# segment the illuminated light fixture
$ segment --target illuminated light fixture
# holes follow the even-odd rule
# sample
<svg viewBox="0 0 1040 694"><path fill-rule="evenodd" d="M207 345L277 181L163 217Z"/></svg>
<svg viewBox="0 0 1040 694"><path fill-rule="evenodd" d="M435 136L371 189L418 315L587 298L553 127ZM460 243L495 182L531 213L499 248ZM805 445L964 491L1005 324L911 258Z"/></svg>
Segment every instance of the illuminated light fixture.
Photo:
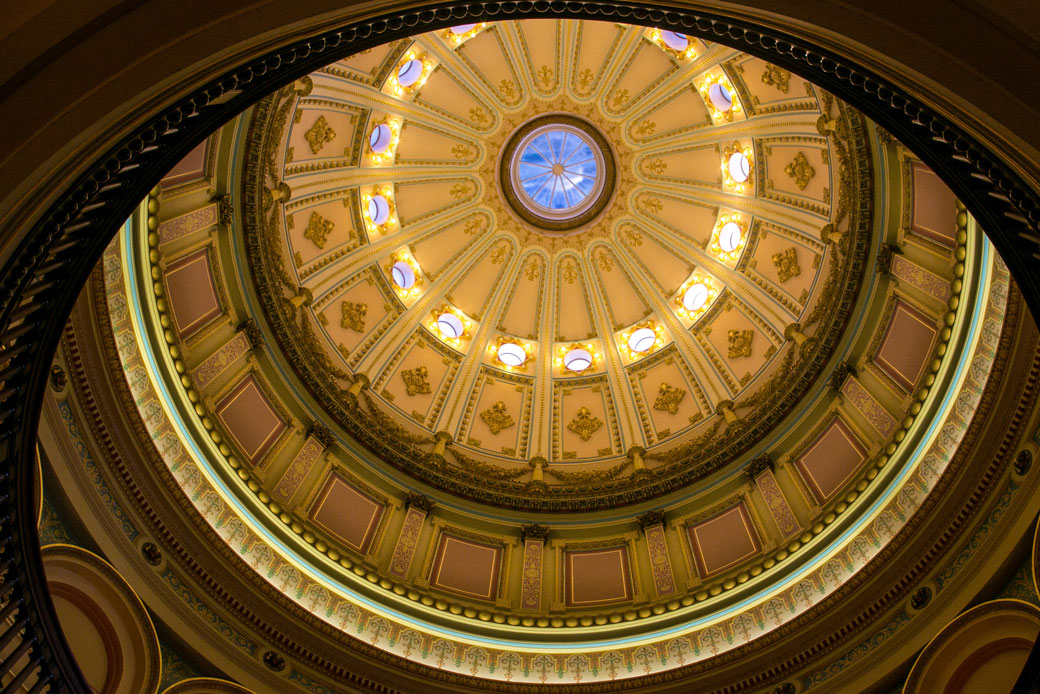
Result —
<svg viewBox="0 0 1040 694"><path fill-rule="evenodd" d="M719 243L720 247L724 252L729 253L733 252L740 246L742 238L742 231L740 227L737 223L731 221L724 224L720 230L719 235Z"/></svg>
<svg viewBox="0 0 1040 694"><path fill-rule="evenodd" d="M523 366L528 359L530 347L522 346L514 342L504 342L495 349L497 359L509 369Z"/></svg>
<svg viewBox="0 0 1040 694"><path fill-rule="evenodd" d="M401 65L397 72L397 80L400 85L404 87L410 87L416 84L422 76L423 70L423 64L421 60L414 58Z"/></svg>
<svg viewBox="0 0 1040 694"><path fill-rule="evenodd" d="M734 142L733 145L724 150L721 168L723 173L725 186L738 194L743 194L750 184L751 175L754 167L752 157L752 150L750 146L744 147L738 142Z"/></svg>
<svg viewBox="0 0 1040 694"><path fill-rule="evenodd" d="M663 31L659 29L654 29L650 35L650 39L665 49L677 55L678 57L690 59L697 57L693 43L687 35L672 31Z"/></svg>
<svg viewBox="0 0 1040 694"><path fill-rule="evenodd" d="M381 225L387 222L389 218L390 210L389 202L384 195L375 195L368 202L366 212L369 219L376 225Z"/></svg>
<svg viewBox="0 0 1040 694"><path fill-rule="evenodd" d="M408 254L402 251L391 255L389 264L385 268L398 295L402 298L418 296L421 292L420 288L423 283L417 264Z"/></svg>
<svg viewBox="0 0 1040 694"><path fill-rule="evenodd" d="M657 339L657 335L655 331L648 327L645 327L637 329L630 334L627 341L627 345L632 352L641 353L648 351L653 347Z"/></svg>
<svg viewBox="0 0 1040 694"><path fill-rule="evenodd" d="M697 273L692 276L680 290L675 300L677 313L693 321L697 319L706 312L718 296L720 291L717 284L712 278Z"/></svg>
<svg viewBox="0 0 1040 694"><path fill-rule="evenodd" d="M658 347L664 344L663 335L663 329L660 325L656 325L651 319L629 329L619 335L619 351L631 361L638 360L652 352Z"/></svg>
<svg viewBox="0 0 1040 694"><path fill-rule="evenodd" d="M410 50L404 57L402 61L388 79L388 85L394 95L400 97L417 89L423 85L433 69L433 63L429 59L420 57L414 50Z"/></svg>
<svg viewBox="0 0 1040 694"><path fill-rule="evenodd" d="M401 289L407 290L413 288L416 282L416 276L414 270L409 263L402 261L398 261L391 266L391 274L394 284Z"/></svg>
<svg viewBox="0 0 1040 694"><path fill-rule="evenodd" d="M387 187L382 189L377 188L371 193L365 193L362 197L362 207L366 221L366 227L369 233L386 232L386 226L396 223L396 219L394 215L394 207L391 189Z"/></svg>
<svg viewBox="0 0 1040 694"><path fill-rule="evenodd" d="M464 333L464 327L463 322L455 313L449 312L445 312L438 315L436 323L437 328L444 337L455 340L461 338Z"/></svg>
<svg viewBox="0 0 1040 694"><path fill-rule="evenodd" d="M371 156L375 163L385 163L391 160L399 140L400 121L388 118L374 126L369 136L368 143Z"/></svg>
<svg viewBox="0 0 1040 694"><path fill-rule="evenodd" d="M583 344L579 343L568 345L558 345L557 350L557 355L554 360L554 364L563 371L575 374L583 372L593 366L602 356L592 343Z"/></svg>
<svg viewBox="0 0 1040 694"><path fill-rule="evenodd" d="M673 31L662 31L661 35L663 42L670 48L676 51L685 51L688 47L690 42L687 36Z"/></svg>
<svg viewBox="0 0 1040 694"><path fill-rule="evenodd" d="M562 362L565 368L578 374L591 366L593 361L593 356L588 350L581 348L575 348L566 352L562 358Z"/></svg>
<svg viewBox="0 0 1040 694"><path fill-rule="evenodd" d="M732 95L728 89L720 83L716 83L709 86L708 91L708 96L712 104L718 111L727 112L733 107L733 100Z"/></svg>
<svg viewBox="0 0 1040 694"><path fill-rule="evenodd" d="M734 212L721 215L712 235L708 249L717 256L723 262L732 264L738 260L746 242L745 226L741 221L740 217Z"/></svg>
<svg viewBox="0 0 1040 694"><path fill-rule="evenodd" d="M709 73L698 85L698 89L709 108L714 120L732 122L734 114L741 112L741 107L735 96L735 91L723 73L717 75Z"/></svg>
<svg viewBox="0 0 1040 694"><path fill-rule="evenodd" d="M445 33L445 37L453 44L458 45L475 35L488 24L484 22L479 23L474 23L457 25L449 28Z"/></svg>
<svg viewBox="0 0 1040 694"><path fill-rule="evenodd" d="M703 308L707 303L710 296L710 292L708 286L701 282L697 282L689 287L684 293L682 297L682 304L686 311L693 313Z"/></svg>
<svg viewBox="0 0 1040 694"><path fill-rule="evenodd" d="M750 159L742 152L736 152L730 156L727 162L727 170L731 179L738 183L743 183L747 181L750 175Z"/></svg>
<svg viewBox="0 0 1040 694"><path fill-rule="evenodd" d="M387 151L392 141L392 130L388 124L380 124L375 127L370 135L369 142L370 149L376 154L381 154Z"/></svg>

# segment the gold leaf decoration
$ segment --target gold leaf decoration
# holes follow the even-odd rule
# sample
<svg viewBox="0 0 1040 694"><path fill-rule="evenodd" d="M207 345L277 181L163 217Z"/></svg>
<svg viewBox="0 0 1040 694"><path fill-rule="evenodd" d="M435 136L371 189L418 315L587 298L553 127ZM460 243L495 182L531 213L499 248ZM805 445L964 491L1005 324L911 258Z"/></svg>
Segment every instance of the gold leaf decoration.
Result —
<svg viewBox="0 0 1040 694"><path fill-rule="evenodd" d="M584 68L578 75L578 84L583 90L590 85L594 78L594 72L589 68Z"/></svg>
<svg viewBox="0 0 1040 694"><path fill-rule="evenodd" d="M773 86L782 93L787 94L789 90L790 72L775 65L767 64L761 78L764 84Z"/></svg>
<svg viewBox="0 0 1040 694"><path fill-rule="evenodd" d="M336 133L329 125L324 116L320 116L313 125L305 132L304 136L308 143L313 154L317 155L326 144L330 142L336 137Z"/></svg>
<svg viewBox="0 0 1040 694"><path fill-rule="evenodd" d="M471 190L468 184L457 183L449 190L449 194L453 196L456 199L462 199L469 195Z"/></svg>
<svg viewBox="0 0 1040 694"><path fill-rule="evenodd" d="M644 161L644 167L648 170L656 174L661 175L667 168L667 163L658 157L648 162Z"/></svg>
<svg viewBox="0 0 1040 694"><path fill-rule="evenodd" d="M728 354L729 358L748 357L752 356L752 350L751 345L754 334L754 330L740 330L730 329L727 334L729 344L728 349Z"/></svg>
<svg viewBox="0 0 1040 694"><path fill-rule="evenodd" d="M553 69L546 65L542 65L538 71L538 78L542 85L547 88L552 84L554 73Z"/></svg>
<svg viewBox="0 0 1040 694"><path fill-rule="evenodd" d="M431 393L431 386L427 379L428 373L427 367L421 365L413 369L401 371L401 375L406 387L407 395L427 394Z"/></svg>
<svg viewBox="0 0 1040 694"><path fill-rule="evenodd" d="M483 107L473 107L469 109L469 118L472 122L482 124L487 124L490 122L490 118Z"/></svg>
<svg viewBox="0 0 1040 694"><path fill-rule="evenodd" d="M334 230L334 223L324 218L316 212L312 212L308 222L308 226L304 232L303 236L314 243L319 249L323 249L326 244L328 235Z"/></svg>
<svg viewBox="0 0 1040 694"><path fill-rule="evenodd" d="M805 190L816 173L814 168L810 164L803 152L798 152L794 159L784 169L786 174L793 179L800 190Z"/></svg>
<svg viewBox="0 0 1040 694"><path fill-rule="evenodd" d="M781 283L785 282L794 277L800 275L801 271L800 267L797 262L796 250L793 246L784 251L776 253L772 255L771 260L778 272L778 277Z"/></svg>
<svg viewBox="0 0 1040 694"><path fill-rule="evenodd" d="M508 99L513 99L516 95L516 86L513 80L503 78L500 83L498 89L501 94Z"/></svg>
<svg viewBox="0 0 1040 694"><path fill-rule="evenodd" d="M573 284L578 277L577 269L573 261L567 260L562 267L562 275L564 280L569 284Z"/></svg>
<svg viewBox="0 0 1040 694"><path fill-rule="evenodd" d="M612 108L617 109L629 101L629 91L626 87L625 89L616 90L612 98Z"/></svg>
<svg viewBox="0 0 1040 694"><path fill-rule="evenodd" d="M481 412L480 416L490 430L493 435L497 435L504 429L514 426L515 423L511 415L507 414L505 402L499 401L486 410Z"/></svg>
<svg viewBox="0 0 1040 694"><path fill-rule="evenodd" d="M462 160L472 157L472 150L467 144L455 144L451 151L456 160Z"/></svg>
<svg viewBox="0 0 1040 694"><path fill-rule="evenodd" d="M533 258L528 261L525 270L526 278L530 281L536 280L540 274L540 264L538 260Z"/></svg>
<svg viewBox="0 0 1040 694"><path fill-rule="evenodd" d="M679 406L686 394L686 390L667 383L660 383L659 392L653 406L657 410L669 412L671 414L677 414Z"/></svg>
<svg viewBox="0 0 1040 694"><path fill-rule="evenodd" d="M583 441L587 441L591 438L593 434L603 426L603 422L597 417L593 415L589 409L585 407L581 407L572 421L566 427L579 436Z"/></svg>
<svg viewBox="0 0 1040 694"><path fill-rule="evenodd" d="M342 313L342 318L341 323L342 327L350 329L363 334L365 328L365 318L369 307L364 303L356 303L348 301L343 301L341 305Z"/></svg>
<svg viewBox="0 0 1040 694"><path fill-rule="evenodd" d="M498 246L490 253L489 258L492 264L500 264L504 261L507 251L506 246Z"/></svg>

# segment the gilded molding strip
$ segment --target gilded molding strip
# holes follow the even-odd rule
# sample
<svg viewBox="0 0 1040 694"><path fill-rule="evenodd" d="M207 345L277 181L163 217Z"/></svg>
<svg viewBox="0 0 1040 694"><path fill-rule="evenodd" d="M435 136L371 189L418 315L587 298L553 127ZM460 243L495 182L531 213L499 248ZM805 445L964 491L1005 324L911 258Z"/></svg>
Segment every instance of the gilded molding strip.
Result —
<svg viewBox="0 0 1040 694"><path fill-rule="evenodd" d="M786 538L798 532L800 526L778 484L772 471L766 468L762 473L755 477L755 484L766 503L775 522L782 535Z"/></svg>
<svg viewBox="0 0 1040 694"><path fill-rule="evenodd" d="M158 227L159 244L164 244L218 224L218 205L214 203L207 206L176 217L161 223Z"/></svg>
<svg viewBox="0 0 1040 694"><path fill-rule="evenodd" d="M298 490L307 474L324 449L324 447L314 435L310 435L305 442L286 470L275 489L275 495L287 503Z"/></svg>
<svg viewBox="0 0 1040 694"><path fill-rule="evenodd" d="M890 437L895 430L897 422L882 405L877 402L873 397L862 385L855 376L850 375L846 380L841 392L856 409L860 411L870 424L885 437Z"/></svg>
<svg viewBox="0 0 1040 694"><path fill-rule="evenodd" d="M676 592L676 587L667 547L663 522L645 529L645 538L657 596L662 597Z"/></svg>
<svg viewBox="0 0 1040 694"><path fill-rule="evenodd" d="M544 539L538 538L529 538L524 541L523 577L520 609L527 610L541 610L542 577L543 569Z"/></svg>
<svg viewBox="0 0 1040 694"><path fill-rule="evenodd" d="M897 254L892 259L891 274L896 277L918 288L927 294L945 303L950 299L951 286L949 281L942 278Z"/></svg>
<svg viewBox="0 0 1040 694"><path fill-rule="evenodd" d="M192 371L192 379L196 387L201 390L207 386L233 363L242 356L249 352L250 345L244 332L239 332L215 352L207 358Z"/></svg>
<svg viewBox="0 0 1040 694"><path fill-rule="evenodd" d="M407 511L397 543L394 550L388 572L392 575L405 578L408 573L418 542L427 513L412 505Z"/></svg>

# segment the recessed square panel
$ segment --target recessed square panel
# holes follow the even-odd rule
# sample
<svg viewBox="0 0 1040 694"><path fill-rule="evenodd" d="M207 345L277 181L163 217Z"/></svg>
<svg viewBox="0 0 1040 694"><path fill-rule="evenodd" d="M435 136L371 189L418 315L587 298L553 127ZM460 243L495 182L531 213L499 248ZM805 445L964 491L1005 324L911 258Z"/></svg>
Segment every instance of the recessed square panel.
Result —
<svg viewBox="0 0 1040 694"><path fill-rule="evenodd" d="M256 464L270 448L287 426L258 384L254 375L250 373L219 402L216 409L217 415L232 438L250 463Z"/></svg>
<svg viewBox="0 0 1040 694"><path fill-rule="evenodd" d="M595 606L632 600L632 585L629 567L628 549L625 545L613 548L565 552L565 597L567 605L576 607Z"/></svg>
<svg viewBox="0 0 1040 694"><path fill-rule="evenodd" d="M430 584L444 590L472 598L490 601L495 600L501 564L502 547L455 536L444 532L440 538L430 574Z"/></svg>
<svg viewBox="0 0 1040 694"><path fill-rule="evenodd" d="M165 270L164 275L168 301L178 334L183 338L188 338L223 313L213 276L209 249L203 248L173 262Z"/></svg>
<svg viewBox="0 0 1040 694"><path fill-rule="evenodd" d="M699 574L703 577L723 571L758 553L761 548L759 540L746 506L742 501L734 506L712 517L686 527Z"/></svg>
<svg viewBox="0 0 1040 694"><path fill-rule="evenodd" d="M311 519L353 549L363 554L367 552L383 514L384 505L364 493L336 474L331 474L312 504L309 513Z"/></svg>
<svg viewBox="0 0 1040 694"><path fill-rule="evenodd" d="M796 461L796 465L814 496L821 503L829 498L840 489L853 477L867 457L866 449L848 426L840 418L836 418L808 447Z"/></svg>
<svg viewBox="0 0 1040 694"><path fill-rule="evenodd" d="M205 171L208 152L209 138L198 145L169 171L159 184L164 188L168 188L205 179Z"/></svg>
<svg viewBox="0 0 1040 694"><path fill-rule="evenodd" d="M922 374L932 352L937 333L936 320L930 317L901 300L897 300L882 342L873 361L902 388L908 392L912 391Z"/></svg>
<svg viewBox="0 0 1040 694"><path fill-rule="evenodd" d="M919 162L913 162L912 167L912 186L913 194L911 232L952 249L956 245L957 223L956 199L953 193L938 177L934 172Z"/></svg>

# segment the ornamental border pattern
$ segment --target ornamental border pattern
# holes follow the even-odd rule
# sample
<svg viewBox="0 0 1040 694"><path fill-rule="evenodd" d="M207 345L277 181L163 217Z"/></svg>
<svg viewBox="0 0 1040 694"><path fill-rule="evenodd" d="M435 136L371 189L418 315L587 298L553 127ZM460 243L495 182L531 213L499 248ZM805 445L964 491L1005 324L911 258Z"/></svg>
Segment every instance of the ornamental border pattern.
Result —
<svg viewBox="0 0 1040 694"><path fill-rule="evenodd" d="M984 392L990 366L1000 361L996 343L1002 341L1001 321L1007 298L1007 274L997 269L999 277L986 314L975 358L957 403L957 415L943 427L943 435L923 459L901 493L890 501L889 508L844 551L840 561L831 561L788 591L786 595L698 632L653 646L639 646L606 653L594 652L569 656L520 654L457 644L451 648L454 659L443 658L446 652L440 648L439 667L464 677L481 675L493 679L510 679L520 672L503 666L515 656L524 665L522 681L546 681L551 671L559 682L566 676L590 682L641 674L663 674L687 662L686 655L701 661L696 671L704 670L710 655L724 655L723 662L738 655L738 648L773 630L765 627L767 617L782 636L803 622L798 616L816 604L831 603L864 579L855 574L875 556L883 556L895 550L882 546L911 524L913 509L929 505L925 492L936 485L946 486L941 475L961 441ZM206 490L193 464L183 459L165 462L181 487L188 482L191 503L224 542L240 544L239 553L254 560L254 569L267 558L265 579L295 605L327 624L344 629L349 622L358 636L367 636L374 647L385 637L382 649L420 663L438 651L437 643L449 643L399 626L348 603L304 578L295 567L275 560L265 544L232 518L213 493ZM127 368L127 384L136 397L132 405L145 409L150 382L133 377L134 368ZM112 346L118 345L120 332L113 322ZM416 654L414 639L408 633L418 636L424 647ZM124 303L120 321L125 329L129 322ZM137 353L125 361L128 367L143 358ZM1020 308L1017 300L1011 313L1015 319ZM125 296L110 297L117 307ZM484 656L472 658L478 651Z"/></svg>

